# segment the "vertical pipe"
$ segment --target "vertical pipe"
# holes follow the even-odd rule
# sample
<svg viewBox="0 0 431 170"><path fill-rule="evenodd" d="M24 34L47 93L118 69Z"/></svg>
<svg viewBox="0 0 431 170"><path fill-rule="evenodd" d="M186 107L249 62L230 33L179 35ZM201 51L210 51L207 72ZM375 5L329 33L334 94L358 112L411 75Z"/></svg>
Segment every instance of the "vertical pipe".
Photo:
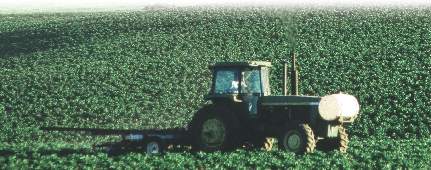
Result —
<svg viewBox="0 0 431 170"><path fill-rule="evenodd" d="M293 50L291 53L292 60L291 81L291 95L298 95L298 73L296 69L296 63L295 65L296 60L295 55Z"/></svg>
<svg viewBox="0 0 431 170"><path fill-rule="evenodd" d="M281 62L283 63L283 87L282 91L283 90L282 92L284 96L285 96L289 95L287 93L287 75L288 73L287 68L287 64L288 62L286 61Z"/></svg>

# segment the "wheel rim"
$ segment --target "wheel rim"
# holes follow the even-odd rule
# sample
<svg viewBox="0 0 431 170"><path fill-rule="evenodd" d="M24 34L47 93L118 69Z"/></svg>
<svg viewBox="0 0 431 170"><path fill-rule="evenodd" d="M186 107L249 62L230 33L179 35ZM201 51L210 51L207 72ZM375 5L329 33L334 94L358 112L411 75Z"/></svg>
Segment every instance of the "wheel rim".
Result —
<svg viewBox="0 0 431 170"><path fill-rule="evenodd" d="M159 153L160 149L160 148L157 142L151 142L147 144L147 148L146 149L147 153Z"/></svg>
<svg viewBox="0 0 431 170"><path fill-rule="evenodd" d="M216 147L221 145L225 138L226 134L226 130L224 125L220 120L216 119L210 119L206 121L205 121L202 127L201 138L204 144L208 147Z"/></svg>
<svg viewBox="0 0 431 170"><path fill-rule="evenodd" d="M289 150L294 151L298 151L300 149L302 142L301 143L301 138L300 134L294 131L291 131L287 133L284 138L284 147L288 149Z"/></svg>

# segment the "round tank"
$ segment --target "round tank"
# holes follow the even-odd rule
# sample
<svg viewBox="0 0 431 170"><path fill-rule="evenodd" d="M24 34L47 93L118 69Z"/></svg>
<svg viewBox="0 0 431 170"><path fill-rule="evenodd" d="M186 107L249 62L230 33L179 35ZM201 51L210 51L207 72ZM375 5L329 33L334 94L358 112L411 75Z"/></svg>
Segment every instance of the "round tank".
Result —
<svg viewBox="0 0 431 170"><path fill-rule="evenodd" d="M348 118L347 119L355 117L358 114L359 110L359 104L357 100L354 96L346 94L330 94L332 95L324 96L319 103L318 107L319 113L324 120L330 121L338 119L341 117L344 119Z"/></svg>

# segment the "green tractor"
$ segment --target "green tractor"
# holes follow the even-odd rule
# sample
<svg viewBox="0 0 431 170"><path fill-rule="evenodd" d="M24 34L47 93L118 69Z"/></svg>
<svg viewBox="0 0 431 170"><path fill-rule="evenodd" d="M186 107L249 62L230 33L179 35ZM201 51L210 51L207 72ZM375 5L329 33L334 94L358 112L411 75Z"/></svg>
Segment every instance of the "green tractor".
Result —
<svg viewBox="0 0 431 170"><path fill-rule="evenodd" d="M242 147L271 149L276 137L278 141L278 148L300 154L305 154L314 150L317 145L322 146L326 149L335 150L346 152L348 141L348 137L343 126L353 123L359 111L359 105L355 97L341 92L328 95L323 97L298 95L298 89L297 72L295 66L295 57L292 53L291 90L291 95L287 95L286 87L287 71L287 61L284 65L283 96L271 96L269 77L269 71L272 66L272 62L262 61L238 62L219 62L209 68L213 73L212 90L204 96L204 100L211 100L212 104L204 106L193 117L188 126L191 136L192 149L206 152L225 151L231 151Z"/></svg>

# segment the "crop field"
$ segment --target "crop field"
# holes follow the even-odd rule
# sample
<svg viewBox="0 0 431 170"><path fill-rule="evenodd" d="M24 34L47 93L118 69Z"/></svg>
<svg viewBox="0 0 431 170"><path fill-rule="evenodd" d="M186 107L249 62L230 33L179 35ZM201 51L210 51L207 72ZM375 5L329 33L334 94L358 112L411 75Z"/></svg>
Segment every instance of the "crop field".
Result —
<svg viewBox="0 0 431 170"><path fill-rule="evenodd" d="M0 14L0 169L289 169L431 169L431 21L431 7L364 7L360 8L268 7L251 6L239 7L179 7L133 11L109 12L48 12L13 14ZM116 157L108 157L103 153L93 153L91 144L118 140L119 136L92 137L85 133L61 132L44 132L37 129L42 126L124 129L157 129L185 127L197 110L209 102L203 100L203 95L209 92L211 76L207 66L219 61L268 60L274 64L270 77L272 94L280 95L282 91L282 61L288 60L291 48L295 48L299 73L299 94L323 96L341 90L358 98L361 106L359 117L346 130L351 140L347 153L315 151L302 157L274 148L270 151L256 150L239 150L229 153L193 153L185 152L160 155L148 155L134 152Z"/></svg>

